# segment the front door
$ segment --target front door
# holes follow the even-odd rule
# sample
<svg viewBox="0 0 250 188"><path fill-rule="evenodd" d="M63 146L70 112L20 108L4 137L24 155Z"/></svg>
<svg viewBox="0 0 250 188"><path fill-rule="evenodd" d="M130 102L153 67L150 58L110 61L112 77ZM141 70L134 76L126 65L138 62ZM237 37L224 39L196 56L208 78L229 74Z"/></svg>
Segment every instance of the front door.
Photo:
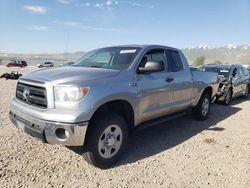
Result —
<svg viewBox="0 0 250 188"><path fill-rule="evenodd" d="M173 94L173 90L172 86L173 84L172 80L167 79L172 77L172 73L168 73L168 66L167 66L165 53L163 49L155 49L147 51L143 57L138 67L143 67L147 61L160 61L164 62L165 66L165 70L161 72L148 73L144 74L137 74L138 98L138 113L139 117L138 118L140 123L155 118L168 114L170 111L172 100Z"/></svg>

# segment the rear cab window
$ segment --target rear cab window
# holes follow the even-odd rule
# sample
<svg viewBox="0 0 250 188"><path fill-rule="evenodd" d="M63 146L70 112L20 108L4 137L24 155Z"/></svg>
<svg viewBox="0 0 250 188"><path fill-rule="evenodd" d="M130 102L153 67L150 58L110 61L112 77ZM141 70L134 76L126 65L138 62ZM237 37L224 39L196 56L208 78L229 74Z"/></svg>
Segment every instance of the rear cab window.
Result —
<svg viewBox="0 0 250 188"><path fill-rule="evenodd" d="M167 59L170 71L173 72L179 72L184 70L184 66L181 58L179 53L177 53L179 52L175 50L171 50L167 49L166 52L167 50Z"/></svg>

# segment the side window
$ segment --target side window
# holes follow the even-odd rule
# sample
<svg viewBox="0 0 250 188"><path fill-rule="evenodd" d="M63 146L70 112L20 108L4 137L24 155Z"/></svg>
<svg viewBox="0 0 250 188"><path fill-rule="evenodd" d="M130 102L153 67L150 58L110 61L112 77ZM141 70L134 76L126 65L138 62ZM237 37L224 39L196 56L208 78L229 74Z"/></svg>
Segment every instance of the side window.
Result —
<svg viewBox="0 0 250 188"><path fill-rule="evenodd" d="M146 53L142 59L140 63L139 67L144 67L145 65L148 61L152 61L163 62L166 68L165 57L165 53L163 49L153 49L155 50L151 50Z"/></svg>
<svg viewBox="0 0 250 188"><path fill-rule="evenodd" d="M167 57L168 63L170 67L171 72L178 72L184 70L183 62L182 61L180 56L178 52L173 50L167 50Z"/></svg>
<svg viewBox="0 0 250 188"><path fill-rule="evenodd" d="M237 69L240 76L243 76L243 72L242 68L238 67Z"/></svg>
<svg viewBox="0 0 250 188"><path fill-rule="evenodd" d="M244 76L248 76L249 74L248 70L244 67L243 68L243 72Z"/></svg>

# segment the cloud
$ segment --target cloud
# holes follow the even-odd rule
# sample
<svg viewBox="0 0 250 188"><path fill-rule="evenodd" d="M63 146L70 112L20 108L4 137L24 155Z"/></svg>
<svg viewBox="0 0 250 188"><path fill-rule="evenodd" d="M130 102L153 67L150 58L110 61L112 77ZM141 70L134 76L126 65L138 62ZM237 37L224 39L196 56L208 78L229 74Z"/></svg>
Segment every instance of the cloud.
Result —
<svg viewBox="0 0 250 188"><path fill-rule="evenodd" d="M81 4L83 3L78 3L74 5L77 7L90 7L91 5L91 3L87 2L85 3Z"/></svg>
<svg viewBox="0 0 250 188"><path fill-rule="evenodd" d="M27 5L23 7L25 9L30 12L40 14L46 14L47 12L47 8L42 6L35 6Z"/></svg>
<svg viewBox="0 0 250 188"><path fill-rule="evenodd" d="M108 0L105 2L106 6L110 7L111 6L118 5L120 3L117 1L112 0Z"/></svg>
<svg viewBox="0 0 250 188"><path fill-rule="evenodd" d="M98 31L114 32L125 31L123 30L118 28L114 28L110 27L111 28L100 27L86 26L79 22L73 21L66 21L54 20L53 23L58 25L61 26L73 27L81 29L89 30Z"/></svg>
<svg viewBox="0 0 250 188"><path fill-rule="evenodd" d="M86 1L85 6L89 7L91 4L87 2Z"/></svg>
<svg viewBox="0 0 250 188"><path fill-rule="evenodd" d="M107 0L106 3L107 6L111 6L113 3L113 1L111 0Z"/></svg>
<svg viewBox="0 0 250 188"><path fill-rule="evenodd" d="M67 21L63 23L65 24L63 25L75 27L76 26L78 26L82 23L77 22Z"/></svg>
<svg viewBox="0 0 250 188"><path fill-rule="evenodd" d="M98 8L100 7L103 7L103 4L99 3L97 3L93 6Z"/></svg>
<svg viewBox="0 0 250 188"><path fill-rule="evenodd" d="M92 3L88 2L84 3L79 3L73 4L77 7L88 7L99 8L105 10L109 10L113 9L113 7L119 4L119 2L115 0L106 0L105 2L101 3L100 2Z"/></svg>
<svg viewBox="0 0 250 188"><path fill-rule="evenodd" d="M148 8L151 9L156 8L154 7L158 4L143 4L135 1L133 2L128 2L129 4L130 5L134 7Z"/></svg>
<svg viewBox="0 0 250 188"><path fill-rule="evenodd" d="M60 25L68 26L73 27L79 26L82 24L80 22L70 21L64 21L54 20L53 23Z"/></svg>
<svg viewBox="0 0 250 188"><path fill-rule="evenodd" d="M89 30L100 31L115 32L123 31L121 29L117 28L107 28L99 27L85 26L80 26L81 29L85 29Z"/></svg>
<svg viewBox="0 0 250 188"><path fill-rule="evenodd" d="M48 29L48 27L46 26L38 25L34 25L28 28L28 29L36 31L47 31Z"/></svg>
<svg viewBox="0 0 250 188"><path fill-rule="evenodd" d="M74 1L70 0L56 0L59 2L63 4L70 4Z"/></svg>
<svg viewBox="0 0 250 188"><path fill-rule="evenodd" d="M130 2L130 5L136 7L142 7L144 6L140 3L136 2Z"/></svg>

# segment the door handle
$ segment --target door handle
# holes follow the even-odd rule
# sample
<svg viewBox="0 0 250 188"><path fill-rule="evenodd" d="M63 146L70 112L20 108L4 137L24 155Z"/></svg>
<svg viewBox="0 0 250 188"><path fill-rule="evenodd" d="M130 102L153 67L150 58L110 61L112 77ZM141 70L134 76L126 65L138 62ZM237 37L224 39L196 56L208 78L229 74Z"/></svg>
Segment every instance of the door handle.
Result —
<svg viewBox="0 0 250 188"><path fill-rule="evenodd" d="M165 80L165 81L170 83L170 82L174 81L174 78L170 77L167 77Z"/></svg>

